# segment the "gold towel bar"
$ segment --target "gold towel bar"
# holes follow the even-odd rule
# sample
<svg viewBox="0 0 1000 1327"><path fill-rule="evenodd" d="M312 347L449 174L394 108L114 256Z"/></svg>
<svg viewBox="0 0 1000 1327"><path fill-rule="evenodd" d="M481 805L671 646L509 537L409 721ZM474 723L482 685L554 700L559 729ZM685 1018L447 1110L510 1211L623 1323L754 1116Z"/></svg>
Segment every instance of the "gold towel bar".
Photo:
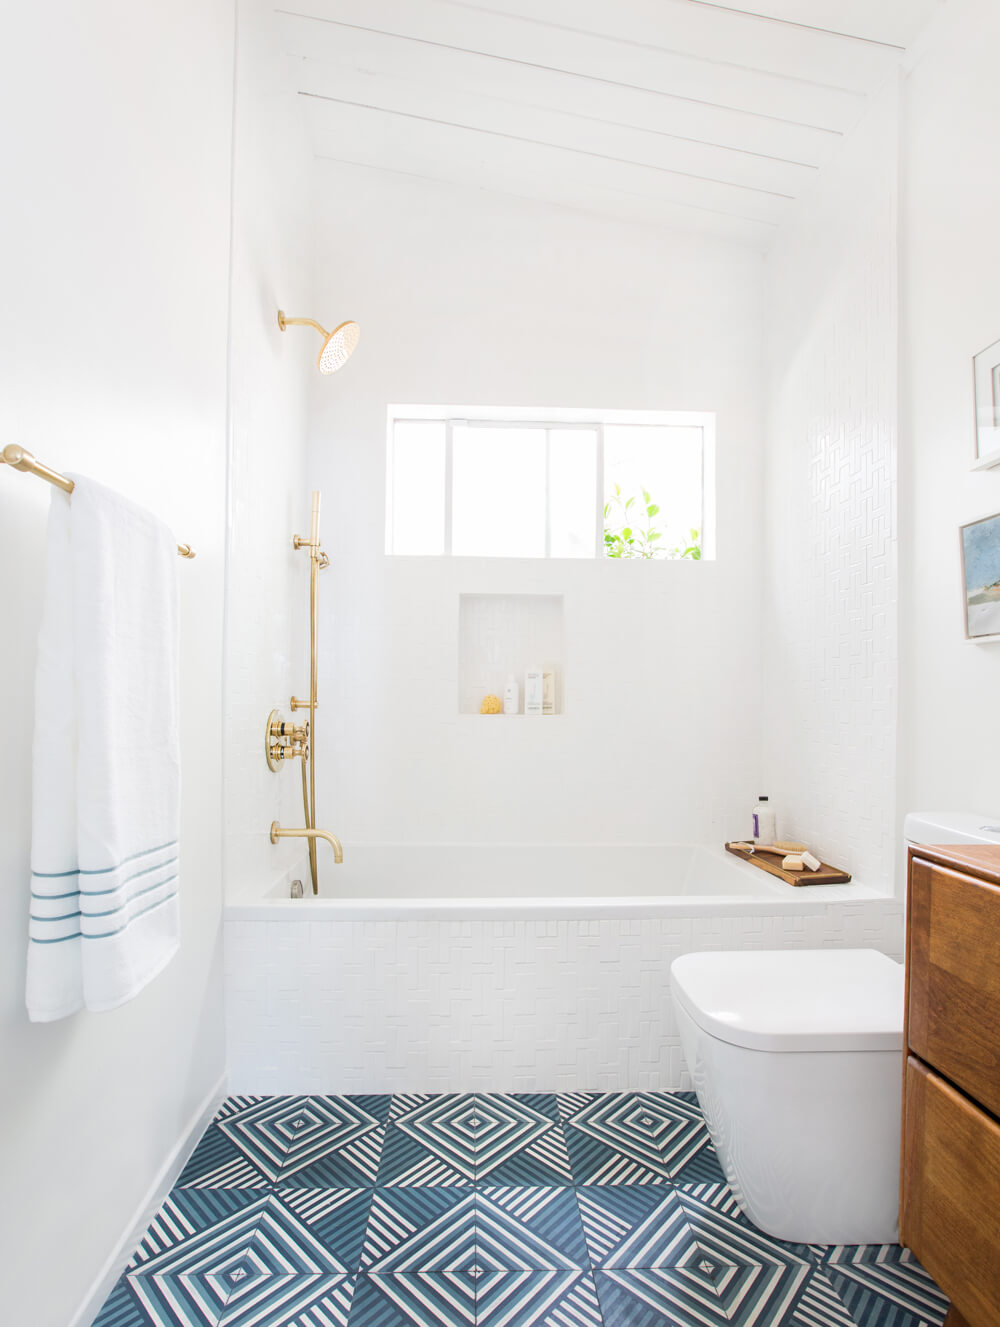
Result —
<svg viewBox="0 0 1000 1327"><path fill-rule="evenodd" d="M71 494L74 488L74 482L65 476L36 460L32 453L17 445L7 445L0 454L0 461L19 471L33 474ZM189 544L177 544L178 555L189 560L196 556Z"/></svg>

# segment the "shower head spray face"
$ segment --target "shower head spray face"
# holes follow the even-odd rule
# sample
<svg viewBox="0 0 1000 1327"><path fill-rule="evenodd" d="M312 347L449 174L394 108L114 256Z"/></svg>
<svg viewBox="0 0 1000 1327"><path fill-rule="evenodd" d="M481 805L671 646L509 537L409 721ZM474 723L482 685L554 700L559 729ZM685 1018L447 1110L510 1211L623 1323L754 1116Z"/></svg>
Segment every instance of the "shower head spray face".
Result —
<svg viewBox="0 0 1000 1327"><path fill-rule="evenodd" d="M344 365L357 345L360 338L360 329L357 323L349 320L340 324L331 332L327 332L325 328L314 320L305 318L289 318L280 309L278 315L278 324L283 332L289 325L303 325L313 327L325 339L317 363L320 372L326 375L334 373Z"/></svg>
<svg viewBox="0 0 1000 1327"><path fill-rule="evenodd" d="M344 365L357 345L360 338L360 327L355 321L345 321L334 329L326 339L318 357L318 368L322 374L332 374Z"/></svg>

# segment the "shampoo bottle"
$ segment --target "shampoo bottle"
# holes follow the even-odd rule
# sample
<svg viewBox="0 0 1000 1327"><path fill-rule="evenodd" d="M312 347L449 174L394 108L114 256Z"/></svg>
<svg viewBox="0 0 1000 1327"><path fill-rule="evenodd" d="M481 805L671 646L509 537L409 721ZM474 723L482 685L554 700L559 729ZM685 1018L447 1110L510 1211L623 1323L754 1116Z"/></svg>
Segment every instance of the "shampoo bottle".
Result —
<svg viewBox="0 0 1000 1327"><path fill-rule="evenodd" d="M515 715L519 713L519 689L518 684L513 674L509 674L504 688L503 699L503 714L508 715Z"/></svg>
<svg viewBox="0 0 1000 1327"><path fill-rule="evenodd" d="M537 668L527 668L525 675L525 692L524 697L525 715L541 715L543 711L543 678L542 671Z"/></svg>
<svg viewBox="0 0 1000 1327"><path fill-rule="evenodd" d="M544 668L542 674L542 714L547 715L555 714L555 674L553 668Z"/></svg>
<svg viewBox="0 0 1000 1327"><path fill-rule="evenodd" d="M758 804L753 808L753 838L755 843L761 846L773 846L776 839L776 813L769 805L769 800L767 796L761 795L758 800Z"/></svg>

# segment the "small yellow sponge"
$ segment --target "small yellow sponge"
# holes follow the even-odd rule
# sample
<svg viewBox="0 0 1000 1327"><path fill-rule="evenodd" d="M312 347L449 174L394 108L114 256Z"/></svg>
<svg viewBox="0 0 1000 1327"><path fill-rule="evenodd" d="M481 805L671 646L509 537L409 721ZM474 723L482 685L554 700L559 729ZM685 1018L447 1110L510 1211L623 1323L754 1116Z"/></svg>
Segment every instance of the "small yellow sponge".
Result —
<svg viewBox="0 0 1000 1327"><path fill-rule="evenodd" d="M500 699L496 695L490 694L483 699L480 709L480 714L498 714L502 712L502 704Z"/></svg>

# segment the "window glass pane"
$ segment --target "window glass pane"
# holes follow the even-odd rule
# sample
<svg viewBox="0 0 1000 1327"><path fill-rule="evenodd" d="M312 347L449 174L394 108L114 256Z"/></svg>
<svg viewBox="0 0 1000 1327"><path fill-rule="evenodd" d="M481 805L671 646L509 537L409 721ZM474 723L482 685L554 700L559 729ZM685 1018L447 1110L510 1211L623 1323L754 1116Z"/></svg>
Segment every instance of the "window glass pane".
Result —
<svg viewBox="0 0 1000 1327"><path fill-rule="evenodd" d="M445 515L445 421L397 421L394 426L392 452L390 459L391 493L391 515L390 548L394 554L441 555L444 551Z"/></svg>
<svg viewBox="0 0 1000 1327"><path fill-rule="evenodd" d="M480 427L455 425L452 432L452 553L459 556L545 557L545 430L520 427Z"/></svg>
<svg viewBox="0 0 1000 1327"><path fill-rule="evenodd" d="M700 547L703 522L702 485L702 431L700 427L608 425L605 430L604 498L609 507L605 517L605 554L612 556L635 557L660 557L681 556L687 548ZM649 492L649 503L644 499L643 490ZM648 515L649 506L660 509Z"/></svg>
<svg viewBox="0 0 1000 1327"><path fill-rule="evenodd" d="M550 429L549 434L549 489L550 555L554 557L591 557L595 556L597 435L594 429Z"/></svg>

